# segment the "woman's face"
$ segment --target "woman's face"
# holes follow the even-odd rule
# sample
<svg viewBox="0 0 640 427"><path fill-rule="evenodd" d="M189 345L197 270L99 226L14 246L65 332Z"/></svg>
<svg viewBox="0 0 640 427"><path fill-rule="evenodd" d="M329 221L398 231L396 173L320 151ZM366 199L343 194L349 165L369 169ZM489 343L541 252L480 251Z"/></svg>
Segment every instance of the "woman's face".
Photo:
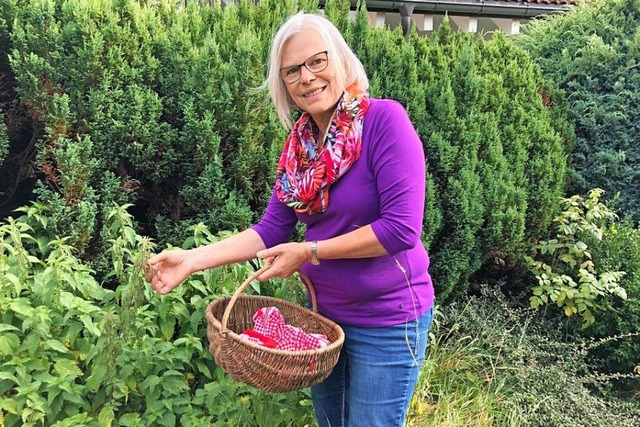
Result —
<svg viewBox="0 0 640 427"><path fill-rule="evenodd" d="M344 89L336 80L330 51L328 57L328 65L324 70L314 73L308 70L306 66L300 66L300 78L294 83L285 83L288 93L296 105L301 109L310 114L322 132L327 128L336 105L342 94ZM309 28L295 35L284 44L280 67L285 67L302 64L319 53L329 50L325 43L314 29Z"/></svg>

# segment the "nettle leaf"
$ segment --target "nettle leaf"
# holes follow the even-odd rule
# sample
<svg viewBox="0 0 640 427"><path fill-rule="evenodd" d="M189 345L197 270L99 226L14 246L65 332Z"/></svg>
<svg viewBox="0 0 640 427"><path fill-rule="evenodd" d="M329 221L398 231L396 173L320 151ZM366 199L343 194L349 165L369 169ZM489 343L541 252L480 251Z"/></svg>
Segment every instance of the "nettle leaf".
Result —
<svg viewBox="0 0 640 427"><path fill-rule="evenodd" d="M190 317L190 323L192 331L197 331L199 326L203 320L205 316L204 311L200 310L197 310L192 313Z"/></svg>
<svg viewBox="0 0 640 427"><path fill-rule="evenodd" d="M0 326L0 333L3 333L7 331L19 331L19 328L15 327L15 326L3 323L1 323Z"/></svg>
<svg viewBox="0 0 640 427"><path fill-rule="evenodd" d="M56 340L51 339L45 341L45 347L49 348L62 353L68 353L69 351L61 342Z"/></svg>
<svg viewBox="0 0 640 427"><path fill-rule="evenodd" d="M59 298L59 302L64 308L69 309L75 308L77 307L77 303L76 299L77 299L73 294L67 291L63 291L62 293L61 291Z"/></svg>
<svg viewBox="0 0 640 427"><path fill-rule="evenodd" d="M196 365L198 368L199 372L203 374L207 379L212 379L212 375L210 370L204 362L200 360L196 360Z"/></svg>
<svg viewBox="0 0 640 427"><path fill-rule="evenodd" d="M115 414L112 407L108 405L104 407L103 407L98 416L98 421L100 425L100 427L111 427L112 424L115 418Z"/></svg>
<svg viewBox="0 0 640 427"><path fill-rule="evenodd" d="M155 389L162 380L159 376L155 375L151 375L146 378L141 384L141 389L144 390L151 390Z"/></svg>
<svg viewBox="0 0 640 427"><path fill-rule="evenodd" d="M86 329L93 335L97 337L99 337L101 334L99 330L96 326L92 318L88 315L84 314L79 317L82 322L85 326Z"/></svg>
<svg viewBox="0 0 640 427"><path fill-rule="evenodd" d="M27 350L30 356L34 356L34 355L40 348L41 341L40 336L36 333L29 333L22 343L22 350Z"/></svg>
<svg viewBox="0 0 640 427"><path fill-rule="evenodd" d="M52 425L51 427L75 427L88 425L85 423L91 420L91 419L87 413L80 413L73 416L60 421Z"/></svg>
<svg viewBox="0 0 640 427"><path fill-rule="evenodd" d="M8 356L14 354L14 353L20 345L20 340L17 334L9 333L3 333L0 337L0 354Z"/></svg>
<svg viewBox="0 0 640 427"><path fill-rule="evenodd" d="M16 289L19 289L20 287L20 282L17 276L9 272L5 272L4 274L4 278L6 279L14 285Z"/></svg>
<svg viewBox="0 0 640 427"><path fill-rule="evenodd" d="M74 362L68 359L59 359L55 362L54 369L59 375L63 377L70 377L74 378L83 376L83 373Z"/></svg>
<svg viewBox="0 0 640 427"><path fill-rule="evenodd" d="M27 318L33 315L34 308L30 305L29 301L23 298L21 298L16 300L10 304L10 309L15 312Z"/></svg>
<svg viewBox="0 0 640 427"><path fill-rule="evenodd" d="M14 399L8 398L4 398L3 396L3 399L0 405L1 408L5 411L11 414L18 414L18 402Z"/></svg>
<svg viewBox="0 0 640 427"><path fill-rule="evenodd" d="M107 372L107 366L101 365L95 366L95 364L91 375L86 379L85 385L88 391L96 392L104 380Z"/></svg>
<svg viewBox="0 0 640 427"><path fill-rule="evenodd" d="M6 372L0 371L0 380L7 380L15 383L18 384L18 380L13 374Z"/></svg>

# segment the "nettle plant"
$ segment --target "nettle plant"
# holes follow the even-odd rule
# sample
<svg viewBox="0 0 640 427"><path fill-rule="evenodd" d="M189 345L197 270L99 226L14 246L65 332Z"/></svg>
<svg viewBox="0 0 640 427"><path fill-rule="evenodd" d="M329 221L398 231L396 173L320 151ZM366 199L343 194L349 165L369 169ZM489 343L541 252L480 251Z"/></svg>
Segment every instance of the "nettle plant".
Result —
<svg viewBox="0 0 640 427"><path fill-rule="evenodd" d="M143 282L144 262L155 248L151 241L135 232L133 219L127 211L130 205L116 206L105 212L104 256L111 267L106 279L118 285L112 292L96 280L95 273L78 255L78 250L69 244L69 237L56 238L48 235L51 226L44 206L37 203L19 210L23 216L0 223L0 427L71 426L175 426L230 425L259 426L268 425L289 426L310 424L314 418L308 390L278 394L269 394L232 381L218 368L207 350L205 308L209 301L223 294L228 295L249 274L250 266L242 264L196 273L170 294L161 297ZM202 223L193 227L193 237L184 242L184 247L205 244L216 239ZM279 294L295 284L295 279L273 281L270 286L252 286L251 292Z"/></svg>
<svg viewBox="0 0 640 427"><path fill-rule="evenodd" d="M608 296L617 296L626 300L626 290L619 285L619 280L626 273L622 271L609 271L599 272L592 259L588 244L601 242L608 231L614 229L618 216L599 200L605 191L597 188L589 191L587 199L577 195L560 200L564 211L554 219L557 231L555 239L541 240L533 247L534 255L525 257L529 269L538 280L538 285L533 287L533 294L530 298L530 306L534 308L554 303L563 310L566 316L579 315L583 320L583 329L596 322L594 312L609 308Z"/></svg>

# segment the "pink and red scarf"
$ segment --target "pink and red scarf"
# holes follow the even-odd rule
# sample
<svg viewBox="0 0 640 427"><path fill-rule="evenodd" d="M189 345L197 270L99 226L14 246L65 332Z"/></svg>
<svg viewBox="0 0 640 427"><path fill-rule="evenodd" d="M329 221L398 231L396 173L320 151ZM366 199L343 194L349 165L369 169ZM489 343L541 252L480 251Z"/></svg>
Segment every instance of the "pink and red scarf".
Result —
<svg viewBox="0 0 640 427"><path fill-rule="evenodd" d="M325 212L329 203L329 187L348 171L361 154L363 121L369 106L369 97L355 83L346 89L337 106L321 147L317 150L316 140L319 130L308 112L303 113L293 126L283 148L277 167L275 188L276 194L280 201L293 208L299 213L305 213L312 215Z"/></svg>

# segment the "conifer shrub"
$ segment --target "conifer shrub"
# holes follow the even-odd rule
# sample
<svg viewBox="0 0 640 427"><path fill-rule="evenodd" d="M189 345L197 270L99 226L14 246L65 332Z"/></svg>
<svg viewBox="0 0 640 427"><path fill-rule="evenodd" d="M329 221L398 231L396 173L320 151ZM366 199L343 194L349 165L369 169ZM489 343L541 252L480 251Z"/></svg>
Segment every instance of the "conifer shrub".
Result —
<svg viewBox="0 0 640 427"><path fill-rule="evenodd" d="M640 213L640 147L637 142L640 134L640 104L637 99L640 88L640 1L636 0L597 0L582 3L567 13L549 15L531 22L523 27L523 32L514 39L516 43L529 51L532 57L540 66L544 75L566 94L569 100L569 119L575 127L575 146L570 159L569 193L585 195L591 188L603 188L610 199L620 192L619 206L621 215L632 215L637 224Z"/></svg>
<svg viewBox="0 0 640 427"><path fill-rule="evenodd" d="M558 197L563 194L568 127L563 117L552 114L543 79L538 68L523 50L515 47L500 33L488 41L452 31L446 20L430 40L414 33L405 42L398 29L394 32L372 29L356 21L355 28L366 35L351 34L372 77L372 94L398 99L405 105L423 141L427 160L428 174L424 240L432 255L432 272L440 299L445 300L451 293L460 294L466 290L471 276L482 271L504 270L516 267L518 260L531 243L551 222Z"/></svg>
<svg viewBox="0 0 640 427"><path fill-rule="evenodd" d="M165 1L150 3L127 0L121 2L47 1L18 1L12 17L17 24L11 35L11 66L16 76L18 95L29 107L30 116L44 128L44 135L38 143L38 158L34 160L41 177L37 200L53 200L59 213L57 227L82 227L67 234L82 236L72 244L83 250L87 243L85 228L92 228L89 236L98 237L105 205L134 202L140 226L165 242L182 239L189 226L203 220L216 230L242 228L255 221L269 194L275 159L272 144L280 144L285 134L272 111L260 107L264 99L250 90L258 86L264 77L268 38L262 33L274 30L272 25L263 26L263 16L280 23L292 11L292 3L264 2L258 6L248 2L230 6L176 8L175 2ZM95 160L87 165L65 141L86 141L83 158ZM64 166L72 164L85 165L88 173L65 176ZM78 206L84 194L91 199L92 209ZM71 219L83 217L85 211L95 218L92 224ZM114 176L120 188L112 186Z"/></svg>
<svg viewBox="0 0 640 427"><path fill-rule="evenodd" d="M16 77L16 92L41 132L34 163L40 179L36 198L50 211L49 229L67 236L85 259L99 259L104 243L104 214L114 204L130 204L140 230L156 238L160 246L185 240L190 227L204 221L214 232L244 228L259 218L271 192L276 160L286 133L264 93L251 90L263 83L270 38L285 18L298 10L318 11L316 1L243 1L226 6L176 5L173 1L143 2L132 0L89 2L78 0L0 0L15 28L10 32L11 68ZM353 21L348 19L350 1L338 0L325 2L325 15L341 29L371 76L371 96L397 99L405 106L424 144L428 173L423 241L432 254L432 271L440 299L465 291L470 277L485 269L512 269L523 252L552 220L554 202L561 195L565 172L566 126L561 116L551 115L545 82L527 55L499 34L487 41L453 31L446 22L431 40L414 33L407 40L398 29L370 28L364 6Z"/></svg>

